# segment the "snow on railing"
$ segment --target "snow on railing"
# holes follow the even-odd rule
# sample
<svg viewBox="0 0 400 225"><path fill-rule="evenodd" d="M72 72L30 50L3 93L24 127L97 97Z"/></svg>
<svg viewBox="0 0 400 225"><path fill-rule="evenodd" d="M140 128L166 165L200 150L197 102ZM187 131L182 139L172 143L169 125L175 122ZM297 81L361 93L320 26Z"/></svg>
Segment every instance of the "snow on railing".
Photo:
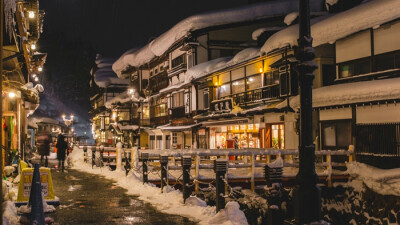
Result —
<svg viewBox="0 0 400 225"><path fill-rule="evenodd" d="M226 179L248 179L251 184L251 189L254 190L255 186L255 178L264 178L264 175L256 172L257 168L264 167L271 162L271 158L283 157L284 161L283 165L289 172L283 175L285 177L294 177L297 172L289 168L298 168L298 159L299 151L295 149L286 149L282 150L276 149L258 149L254 148L242 149L174 149L162 150L158 149L150 150L137 150L137 148L122 148L117 152L117 147L88 146L88 150L94 150L103 153L102 159L107 161L109 165L119 167L112 161L119 162L118 158L123 160L124 154L129 155L130 162L136 171L140 168L141 154L145 153L148 157L148 164L153 171L148 172L153 174L158 172L160 168L160 155L168 156L168 171L177 171L173 174L168 173L170 178L174 178L178 177L177 181L183 175L175 174L179 171L182 171L182 166L177 162L184 156L188 156L192 157L192 163L193 175L192 179L194 183L196 193L199 189L199 184L203 181L213 180L212 176L202 176L200 173L201 170L209 170L214 169L213 159L222 158L230 159L228 162L228 174ZM316 172L320 176L326 176L328 185L332 186L332 175L336 174L332 169L336 166L344 166L344 163L336 162L332 162L332 156L347 156L349 162L353 160L353 151L345 150L319 150L315 152L316 157L323 158L315 164L320 170ZM242 168L241 174L235 174ZM248 167L248 172L242 171Z"/></svg>

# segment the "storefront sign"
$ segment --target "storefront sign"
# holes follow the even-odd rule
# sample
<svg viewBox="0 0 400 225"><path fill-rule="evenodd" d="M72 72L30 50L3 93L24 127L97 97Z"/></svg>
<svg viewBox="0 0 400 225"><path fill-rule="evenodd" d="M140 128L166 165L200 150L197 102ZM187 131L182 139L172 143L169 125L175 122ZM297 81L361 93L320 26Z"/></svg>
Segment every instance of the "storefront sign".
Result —
<svg viewBox="0 0 400 225"><path fill-rule="evenodd" d="M218 112L219 111L231 111L233 107L233 103L231 98L227 98L227 99L216 100L216 101L211 102L211 110L214 111Z"/></svg>
<svg viewBox="0 0 400 225"><path fill-rule="evenodd" d="M190 112L190 92L186 92L184 95L184 100L185 110L185 114L191 113Z"/></svg>

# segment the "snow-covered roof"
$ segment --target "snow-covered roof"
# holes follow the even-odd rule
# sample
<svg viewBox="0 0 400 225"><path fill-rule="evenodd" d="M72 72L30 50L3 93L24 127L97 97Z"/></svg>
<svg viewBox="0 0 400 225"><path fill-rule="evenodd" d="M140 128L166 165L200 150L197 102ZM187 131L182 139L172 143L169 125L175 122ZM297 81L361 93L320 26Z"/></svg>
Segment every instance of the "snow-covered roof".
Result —
<svg viewBox="0 0 400 225"><path fill-rule="evenodd" d="M255 40L257 40L260 35L266 31L277 31L283 29L283 27L262 27L264 28L259 28L253 31L252 35L252 39Z"/></svg>
<svg viewBox="0 0 400 225"><path fill-rule="evenodd" d="M46 117L35 117L34 119L36 123L42 123L57 124L62 124L59 121L52 118Z"/></svg>
<svg viewBox="0 0 400 225"><path fill-rule="evenodd" d="M400 98L400 78L394 78L390 79L377 80L369 81L357 82L342 84L334 85L313 89L313 107L320 107L336 105L340 105L366 102L384 100L396 99ZM299 95L290 99L290 106L293 108L299 108L300 106ZM285 101L277 105L277 108L283 108L287 106L287 103Z"/></svg>
<svg viewBox="0 0 400 225"><path fill-rule="evenodd" d="M279 16L285 15L291 12L298 11L298 0L282 0L278 1L266 2L244 6L237 8L204 13L188 17L178 23L166 32L162 34L147 45L138 50L130 50L114 63L113 68L116 73L120 76L122 71L129 66L139 66L149 62L153 57L163 55L173 44L185 37L189 36L191 32L198 30L215 26L238 23L243 22L247 22ZM311 8L311 11L322 11L324 0L311 0L310 4Z"/></svg>
<svg viewBox="0 0 400 225"><path fill-rule="evenodd" d="M111 109L113 104L120 103L124 103L132 101L134 102L145 101L145 99L141 97L138 99L130 95L127 89L127 91L124 92L105 102L105 104L104 104L106 108Z"/></svg>
<svg viewBox="0 0 400 225"><path fill-rule="evenodd" d="M191 81L202 77L213 72L225 67L228 62L233 58L231 57L221 57L223 58L218 58L213 60L204 62L197 65L188 69L185 73L185 82L189 83Z"/></svg>
<svg viewBox="0 0 400 225"><path fill-rule="evenodd" d="M94 80L96 84L100 87L104 88L114 84L121 84L125 85L129 84L129 80L127 79L122 79L118 78L114 71L112 70L112 66L115 60L116 59L102 57L98 54L96 57L95 63L97 64L97 68L98 68L94 73Z"/></svg>
<svg viewBox="0 0 400 225"><path fill-rule="evenodd" d="M37 126L36 119L34 118L28 118L28 126L33 128L38 129L38 124Z"/></svg>
<svg viewBox="0 0 400 225"><path fill-rule="evenodd" d="M233 57L223 57L201 63L195 66L188 69L185 73L184 78L185 76L185 81L174 85L172 85L160 90L160 94L178 89L188 84L193 80L199 79L206 76L210 74L240 63L244 62L257 57L260 56L260 48L248 48L243 50L238 53Z"/></svg>
<svg viewBox="0 0 400 225"><path fill-rule="evenodd" d="M318 21L318 19L311 22L315 22L311 27L311 35L313 39L313 47L328 43L333 43L340 39L360 31L371 28L376 28L383 24L396 19L400 17L400 0L372 0L348 10ZM269 38L261 49L262 53L267 53L275 49L279 49L288 45L296 46L297 42L299 29L297 24L276 33Z"/></svg>

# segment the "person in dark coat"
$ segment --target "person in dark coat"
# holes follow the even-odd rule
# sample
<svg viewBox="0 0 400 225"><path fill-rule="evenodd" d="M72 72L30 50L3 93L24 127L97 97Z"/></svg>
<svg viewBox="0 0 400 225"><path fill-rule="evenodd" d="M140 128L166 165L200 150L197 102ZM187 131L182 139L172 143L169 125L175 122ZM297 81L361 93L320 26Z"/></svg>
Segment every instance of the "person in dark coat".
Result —
<svg viewBox="0 0 400 225"><path fill-rule="evenodd" d="M61 133L58 137L56 146L57 148L57 158L59 162L58 164L58 168L61 168L64 173L64 162L66 157L68 146L67 141L66 143L65 138Z"/></svg>
<svg viewBox="0 0 400 225"><path fill-rule="evenodd" d="M48 160L47 156L48 156L50 152L50 148L51 138L49 133L43 132L41 133L39 133L37 138L38 152L41 157L41 161L40 162L41 166L43 166L43 159L45 158L44 166L47 167L48 165Z"/></svg>

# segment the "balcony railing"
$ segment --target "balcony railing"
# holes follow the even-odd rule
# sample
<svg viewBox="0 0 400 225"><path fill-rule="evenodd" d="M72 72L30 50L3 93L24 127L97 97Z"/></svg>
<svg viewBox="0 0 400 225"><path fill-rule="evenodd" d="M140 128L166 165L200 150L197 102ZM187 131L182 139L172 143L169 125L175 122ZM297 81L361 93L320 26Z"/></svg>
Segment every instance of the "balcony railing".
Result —
<svg viewBox="0 0 400 225"><path fill-rule="evenodd" d="M253 90L235 94L228 96L228 97L232 98L234 103L237 104L241 104L250 103L259 100L265 100L278 98L280 97L279 92L279 84L274 84L276 85L272 85Z"/></svg>
<svg viewBox="0 0 400 225"><path fill-rule="evenodd" d="M170 115L171 119L175 119L185 117L185 107L176 107L178 108L174 108L170 109Z"/></svg>
<svg viewBox="0 0 400 225"><path fill-rule="evenodd" d="M151 117L150 122L153 127L153 125L157 126L167 124L169 121L170 117L168 115L166 116L161 116L155 117Z"/></svg>
<svg viewBox="0 0 400 225"><path fill-rule="evenodd" d="M187 67L186 63L182 63L182 64L176 66L166 71L168 72L168 76L172 76L181 72L182 72L186 71Z"/></svg>

